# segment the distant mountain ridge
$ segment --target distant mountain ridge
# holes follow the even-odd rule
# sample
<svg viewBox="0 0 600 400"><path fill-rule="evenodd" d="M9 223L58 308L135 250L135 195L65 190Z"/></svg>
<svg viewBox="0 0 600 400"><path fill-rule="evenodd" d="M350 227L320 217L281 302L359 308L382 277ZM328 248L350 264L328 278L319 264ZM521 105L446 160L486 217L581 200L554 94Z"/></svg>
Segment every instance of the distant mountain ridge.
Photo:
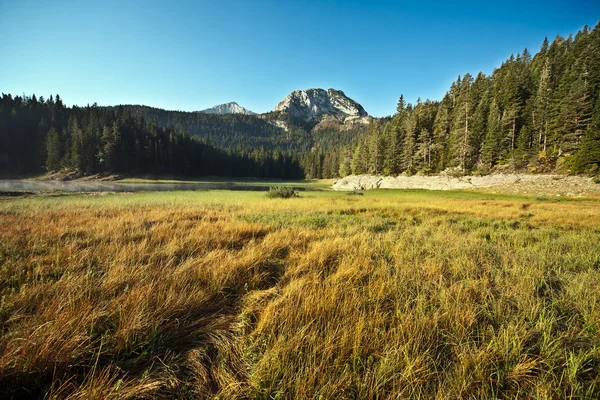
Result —
<svg viewBox="0 0 600 400"><path fill-rule="evenodd" d="M231 102L227 103L221 104L204 110L198 111L199 113L212 114L236 114L251 115L255 115L256 113L249 110L241 106L235 102Z"/></svg>
<svg viewBox="0 0 600 400"><path fill-rule="evenodd" d="M156 122L160 128L180 128L192 135L223 149L234 149L240 146L255 149L262 148L272 150L305 152L314 148L327 149L347 144L364 133L368 124L373 120L360 104L346 96L341 90L308 89L294 91L284 98L276 107L274 111L258 114L246 109L235 102L221 104L205 110L192 112L167 110L141 105L125 105L104 107L115 111L120 108L136 117L142 117L147 120Z"/></svg>

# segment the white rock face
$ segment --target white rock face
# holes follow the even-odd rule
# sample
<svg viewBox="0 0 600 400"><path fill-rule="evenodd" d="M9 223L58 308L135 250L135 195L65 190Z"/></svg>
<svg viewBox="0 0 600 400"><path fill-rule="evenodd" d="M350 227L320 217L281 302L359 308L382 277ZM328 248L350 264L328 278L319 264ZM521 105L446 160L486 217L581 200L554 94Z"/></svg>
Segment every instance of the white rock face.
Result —
<svg viewBox="0 0 600 400"><path fill-rule="evenodd" d="M372 120L372 118L367 116L366 117L356 116L350 116L352 117L347 117L344 122L347 125L352 125L357 124L368 125Z"/></svg>
<svg viewBox="0 0 600 400"><path fill-rule="evenodd" d="M309 89L305 90L297 90L288 95L285 99L278 104L274 111L284 111L296 118L301 118L308 121L318 118L324 115L334 116L342 121L349 117L355 118L368 116L368 114L361 105L346 96L344 92L333 89L323 90L325 89Z"/></svg>
<svg viewBox="0 0 600 400"><path fill-rule="evenodd" d="M219 105L218 105L211 108L200 111L200 113L213 114L237 114L254 115L255 113L251 111L246 109L235 102L231 102Z"/></svg>
<svg viewBox="0 0 600 400"><path fill-rule="evenodd" d="M271 123L287 132L290 130L284 121L279 121L278 120L271 122Z"/></svg>

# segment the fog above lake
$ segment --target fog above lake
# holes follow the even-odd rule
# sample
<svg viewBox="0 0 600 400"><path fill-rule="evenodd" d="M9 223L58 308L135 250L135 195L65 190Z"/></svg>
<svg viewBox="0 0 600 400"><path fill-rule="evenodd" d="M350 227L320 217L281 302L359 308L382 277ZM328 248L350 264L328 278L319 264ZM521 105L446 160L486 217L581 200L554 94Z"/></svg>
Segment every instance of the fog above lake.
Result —
<svg viewBox="0 0 600 400"><path fill-rule="evenodd" d="M270 187L266 185L260 185L242 184L229 182L191 183L128 183L106 182L84 182L62 181L42 181L20 180L0 180L0 191L48 191L71 192L128 192L151 191L168 191L191 190L234 190L257 191L267 191Z"/></svg>

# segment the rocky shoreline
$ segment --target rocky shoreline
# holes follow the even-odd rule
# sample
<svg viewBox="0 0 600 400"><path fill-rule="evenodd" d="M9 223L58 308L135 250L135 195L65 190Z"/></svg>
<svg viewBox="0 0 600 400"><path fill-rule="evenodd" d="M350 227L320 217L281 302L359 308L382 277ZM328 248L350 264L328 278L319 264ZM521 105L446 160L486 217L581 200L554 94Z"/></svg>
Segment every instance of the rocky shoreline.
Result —
<svg viewBox="0 0 600 400"><path fill-rule="evenodd" d="M483 176L471 176L455 177L436 175L438 176L419 176L421 175L392 177L365 175L354 175L343 178L334 183L333 189L340 191L379 189L417 189L440 190L483 190L494 193L504 193L528 195L561 196L571 197L600 196L600 184L595 183L592 178L581 176L552 175L514 174L495 174Z"/></svg>

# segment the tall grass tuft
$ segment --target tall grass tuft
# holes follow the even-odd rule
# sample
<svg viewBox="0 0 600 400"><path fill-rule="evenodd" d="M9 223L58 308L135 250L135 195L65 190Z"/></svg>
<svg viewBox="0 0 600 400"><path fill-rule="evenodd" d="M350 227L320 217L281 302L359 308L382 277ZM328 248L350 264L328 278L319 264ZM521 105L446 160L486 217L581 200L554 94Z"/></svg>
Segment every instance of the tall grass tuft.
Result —
<svg viewBox="0 0 600 400"><path fill-rule="evenodd" d="M272 186L267 193L267 197L270 198L279 198L286 199L290 198L299 197L298 192L297 194L296 190L291 187L281 186Z"/></svg>

